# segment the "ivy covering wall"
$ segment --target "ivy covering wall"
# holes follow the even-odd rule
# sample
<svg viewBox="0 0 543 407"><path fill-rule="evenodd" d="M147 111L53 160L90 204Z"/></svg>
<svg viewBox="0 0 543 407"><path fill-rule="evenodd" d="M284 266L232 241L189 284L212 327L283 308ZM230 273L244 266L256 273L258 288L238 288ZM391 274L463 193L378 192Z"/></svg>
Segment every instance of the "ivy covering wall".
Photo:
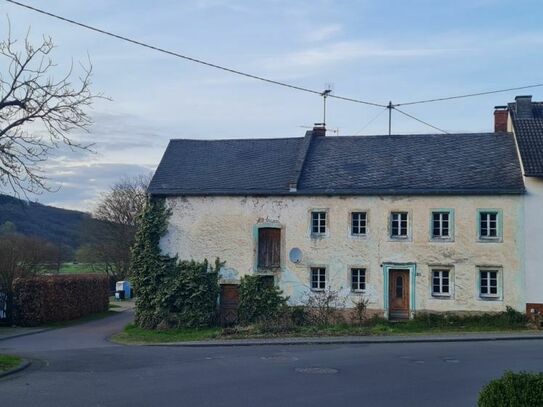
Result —
<svg viewBox="0 0 543 407"><path fill-rule="evenodd" d="M141 215L140 224L136 237L132 255L132 279L137 295L135 321L136 325L143 328L160 329L184 327L203 327L212 325L216 322L219 291L218 276L221 265L219 259L212 267L206 260L202 262L188 261L181 261L177 258L162 254L160 248L160 239L166 233L168 219L171 213L166 207L164 200L150 200Z"/></svg>

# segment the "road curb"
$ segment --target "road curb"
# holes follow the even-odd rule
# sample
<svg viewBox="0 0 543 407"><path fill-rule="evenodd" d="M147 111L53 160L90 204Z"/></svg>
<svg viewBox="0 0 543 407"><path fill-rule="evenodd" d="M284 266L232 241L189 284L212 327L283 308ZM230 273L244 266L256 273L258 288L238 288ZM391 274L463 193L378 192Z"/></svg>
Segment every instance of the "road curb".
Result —
<svg viewBox="0 0 543 407"><path fill-rule="evenodd" d="M37 334L49 331L58 328L52 327L48 328L45 328L30 332L27 332L4 337L0 337L0 342L3 341L21 337Z"/></svg>
<svg viewBox="0 0 543 407"><path fill-rule="evenodd" d="M27 368L31 365L31 361L23 358L20 365L14 368L0 373L0 379L4 378L7 376L9 376L22 371Z"/></svg>
<svg viewBox="0 0 543 407"><path fill-rule="evenodd" d="M408 338L386 339L310 339L271 341L245 341L243 342L234 340L228 341L177 342L171 343L126 344L128 345L139 346L186 347L237 347L260 346L281 346L312 345L345 345L368 344L393 344L397 343L401 344L410 343L439 343L462 342L491 342L521 340L543 340L543 335L536 335L532 336L515 336L489 337L427 338Z"/></svg>

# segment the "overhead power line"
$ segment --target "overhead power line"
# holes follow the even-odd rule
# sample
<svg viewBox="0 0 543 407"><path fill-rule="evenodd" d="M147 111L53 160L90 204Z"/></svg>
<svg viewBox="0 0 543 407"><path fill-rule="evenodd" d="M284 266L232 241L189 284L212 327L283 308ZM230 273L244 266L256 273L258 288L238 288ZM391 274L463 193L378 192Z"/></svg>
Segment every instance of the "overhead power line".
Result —
<svg viewBox="0 0 543 407"><path fill-rule="evenodd" d="M14 0L5 0L13 4L62 21L118 39L127 42L153 50L206 66L249 78L280 86L321 96L321 98L324 92L303 87L282 82L219 65L162 48L139 41L95 27L64 17L52 13ZM379 107L385 106L377 103L367 101L353 98L330 94L325 96L346 101L367 105Z"/></svg>
<svg viewBox="0 0 543 407"><path fill-rule="evenodd" d="M518 90L530 89L531 88L542 87L543 83L537 83L539 84L534 84L522 86L503 89L474 93L437 98L410 102L394 104L394 106L402 106L418 104L427 103L456 99L487 95L506 92Z"/></svg>
<svg viewBox="0 0 543 407"><path fill-rule="evenodd" d="M381 110L373 117L358 131L354 133L355 137L357 135L361 135L362 132L368 127L384 113L388 108L389 107L385 107L385 108Z"/></svg>
<svg viewBox="0 0 543 407"><path fill-rule="evenodd" d="M445 134L449 134L448 132L427 122L417 118L401 110L400 110L396 107L394 107L398 105L395 105L392 109L408 117L421 123L434 129L444 133Z"/></svg>

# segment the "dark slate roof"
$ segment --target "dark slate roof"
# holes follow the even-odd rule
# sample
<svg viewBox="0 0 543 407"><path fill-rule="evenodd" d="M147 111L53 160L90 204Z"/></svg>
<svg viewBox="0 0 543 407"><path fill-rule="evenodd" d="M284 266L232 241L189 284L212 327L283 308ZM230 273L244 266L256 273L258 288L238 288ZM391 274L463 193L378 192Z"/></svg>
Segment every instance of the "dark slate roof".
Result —
<svg viewBox="0 0 543 407"><path fill-rule="evenodd" d="M283 193L287 188L303 138L284 138L280 139L245 139L223 140L197 140L177 139L171 140L148 189L151 194L185 194L190 195L213 194L266 194Z"/></svg>
<svg viewBox="0 0 543 407"><path fill-rule="evenodd" d="M155 195L390 195L520 194L525 190L513 136L506 133L432 135L354 136L312 136L310 131L305 138L198 141L190 140L172 140L169 145L150 185L149 192ZM297 181L296 191L290 193L289 184ZM305 151L305 157L300 157L299 151Z"/></svg>
<svg viewBox="0 0 543 407"><path fill-rule="evenodd" d="M543 102L531 102L531 109L525 109L521 110L517 109L517 103L509 103L509 109L522 162L525 176L532 176L543 177Z"/></svg>

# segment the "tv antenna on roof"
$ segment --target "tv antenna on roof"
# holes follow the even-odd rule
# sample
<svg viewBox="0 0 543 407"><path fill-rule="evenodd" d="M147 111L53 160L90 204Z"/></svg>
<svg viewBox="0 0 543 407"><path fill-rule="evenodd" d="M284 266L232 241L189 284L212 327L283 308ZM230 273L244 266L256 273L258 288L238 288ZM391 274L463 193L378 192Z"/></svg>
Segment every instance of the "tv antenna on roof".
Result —
<svg viewBox="0 0 543 407"><path fill-rule="evenodd" d="M325 85L326 87L326 89L320 94L323 98L323 126L326 127L326 104L327 98L332 92L333 88L332 84L329 83Z"/></svg>

